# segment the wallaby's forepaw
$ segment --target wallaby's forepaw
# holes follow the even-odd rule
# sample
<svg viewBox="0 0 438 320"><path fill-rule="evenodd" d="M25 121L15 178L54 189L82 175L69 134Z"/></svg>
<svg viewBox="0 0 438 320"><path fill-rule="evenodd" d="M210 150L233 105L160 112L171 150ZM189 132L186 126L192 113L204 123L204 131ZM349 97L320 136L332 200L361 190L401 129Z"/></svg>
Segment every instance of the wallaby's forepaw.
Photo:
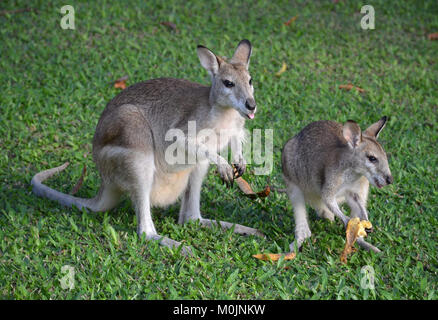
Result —
<svg viewBox="0 0 438 320"><path fill-rule="evenodd" d="M230 164L227 163L227 162L223 162L217 165L217 166L219 174L222 180L226 183L228 187L232 185L234 181L234 171Z"/></svg>
<svg viewBox="0 0 438 320"><path fill-rule="evenodd" d="M341 220L344 225L344 229L347 229L348 223L350 221L351 217L345 216L342 218L341 219Z"/></svg>
<svg viewBox="0 0 438 320"><path fill-rule="evenodd" d="M246 164L244 159L242 158L240 158L239 161L238 161L233 164L234 170L234 179L236 179L242 176L244 173L246 169Z"/></svg>

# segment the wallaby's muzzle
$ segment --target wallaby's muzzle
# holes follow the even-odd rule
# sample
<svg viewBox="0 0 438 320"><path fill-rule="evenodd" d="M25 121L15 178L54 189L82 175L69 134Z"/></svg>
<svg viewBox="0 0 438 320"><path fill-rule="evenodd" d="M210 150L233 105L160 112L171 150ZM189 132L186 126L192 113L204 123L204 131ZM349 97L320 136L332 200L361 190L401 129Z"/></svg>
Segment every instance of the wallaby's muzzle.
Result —
<svg viewBox="0 0 438 320"><path fill-rule="evenodd" d="M249 98L251 99L247 99L245 105L246 108L251 111L255 110L256 106L256 104L253 98Z"/></svg>
<svg viewBox="0 0 438 320"><path fill-rule="evenodd" d="M249 119L253 119L256 111L256 103L254 99L252 98L248 98L245 103L245 106L247 110L251 111L251 113L247 114L247 116Z"/></svg>
<svg viewBox="0 0 438 320"><path fill-rule="evenodd" d="M393 176L392 175L388 175L385 180L386 180L387 185L394 183L393 182Z"/></svg>

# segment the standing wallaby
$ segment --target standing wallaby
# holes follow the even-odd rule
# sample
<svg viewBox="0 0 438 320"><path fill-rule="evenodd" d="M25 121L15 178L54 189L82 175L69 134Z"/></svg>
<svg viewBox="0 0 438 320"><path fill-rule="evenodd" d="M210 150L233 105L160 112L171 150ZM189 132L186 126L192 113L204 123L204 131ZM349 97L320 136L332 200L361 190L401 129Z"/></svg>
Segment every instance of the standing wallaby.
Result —
<svg viewBox="0 0 438 320"><path fill-rule="evenodd" d="M127 193L133 202L138 222L138 235L145 233L147 239L159 240L161 244L169 247L180 246L178 242L158 234L151 217L151 206L166 206L175 202L182 195L181 205L178 222L182 224L194 220L199 220L202 225L211 226L216 221L202 218L200 210L200 197L201 185L210 163L216 164L221 178L228 183L232 183L235 176L232 166L218 153L230 145L234 146L232 159L239 176L243 174L246 165L242 155L242 145L245 119L253 119L256 111L252 82L248 69L252 48L249 40L242 40L238 45L233 56L228 62L205 47L197 46L197 53L201 64L210 74L212 83L210 87L180 79L165 78L155 79L133 85L124 90L108 103L98 122L93 141L93 157L101 178L101 186L96 198L84 199L61 193L42 184L44 180L64 169L66 165L40 172L32 180L34 194L55 200L66 206L86 207L93 211L107 211L117 204L122 193ZM179 142L178 148L187 156L196 157L196 162L171 164L166 159L166 150L172 142L165 135L170 130L180 130L187 135L189 122L195 123L197 132L207 128L219 137L220 131L228 131L232 133L225 138L201 141L187 138ZM229 222L218 221L223 228L235 227L234 232L242 234L262 235L258 230ZM184 247L182 253L187 253L188 248Z"/></svg>
<svg viewBox="0 0 438 320"><path fill-rule="evenodd" d="M319 216L334 221L334 215L341 219L345 227L350 219L341 212L339 205L346 201L351 210L351 217L358 217L362 220L368 220L366 205L369 188L369 183L380 188L393 182L385 151L376 139L386 123L387 118L383 117L362 133L358 124L350 120L343 125L332 121L319 121L311 123L285 144L282 154L282 166L284 179L287 187L287 193L293 205L295 220L295 237L298 249L302 246L303 241L311 236L306 213L306 203L310 204L316 211ZM361 238L357 239L358 244L368 250L380 252L380 250L366 242ZM294 252L294 244L292 243L289 248Z"/></svg>

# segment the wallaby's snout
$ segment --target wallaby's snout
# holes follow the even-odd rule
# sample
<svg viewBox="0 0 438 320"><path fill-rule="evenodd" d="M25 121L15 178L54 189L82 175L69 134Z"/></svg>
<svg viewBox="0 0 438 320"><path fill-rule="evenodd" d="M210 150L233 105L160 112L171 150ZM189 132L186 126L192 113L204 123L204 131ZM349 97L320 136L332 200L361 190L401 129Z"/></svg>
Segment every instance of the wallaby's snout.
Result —
<svg viewBox="0 0 438 320"><path fill-rule="evenodd" d="M256 104L254 99L253 98L249 98L248 100L247 98L245 105L248 110L252 111L256 109Z"/></svg>
<svg viewBox="0 0 438 320"><path fill-rule="evenodd" d="M385 176L381 176L381 179L379 176L374 178L372 179L374 180L370 180L372 184L378 187L379 189L390 184L392 184L393 180L393 177L390 175Z"/></svg>
<svg viewBox="0 0 438 320"><path fill-rule="evenodd" d="M254 99L255 98L249 98L246 100L245 107L252 113L248 113L247 116L249 119L253 119L255 114L256 108L256 103Z"/></svg>
<svg viewBox="0 0 438 320"><path fill-rule="evenodd" d="M386 178L386 181L387 185L392 184L393 183L393 179L392 175L388 175Z"/></svg>

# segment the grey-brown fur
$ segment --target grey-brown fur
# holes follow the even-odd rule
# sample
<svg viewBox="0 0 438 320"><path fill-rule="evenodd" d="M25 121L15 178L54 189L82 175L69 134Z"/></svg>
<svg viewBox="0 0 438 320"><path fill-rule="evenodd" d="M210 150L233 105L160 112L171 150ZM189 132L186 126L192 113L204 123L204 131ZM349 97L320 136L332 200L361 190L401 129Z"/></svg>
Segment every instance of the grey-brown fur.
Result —
<svg viewBox="0 0 438 320"><path fill-rule="evenodd" d="M362 133L359 126L353 121L347 121L344 125L331 121L319 121L311 123L285 144L282 154L282 167L288 195L293 205L296 225L295 234L298 249L302 245L303 241L311 235L307 220L306 203L312 206L317 212L319 216L333 220L335 215L346 225L349 219L341 212L339 205L345 201L351 207L351 215L368 220L368 214L366 210L366 203L368 195L369 182L379 187L392 183L392 178L388 164L386 153L376 139L386 123L385 116ZM378 249L365 242L362 238L357 241L363 248L379 251ZM372 157L376 158L377 162L371 162ZM293 243L290 250L294 250Z"/></svg>

